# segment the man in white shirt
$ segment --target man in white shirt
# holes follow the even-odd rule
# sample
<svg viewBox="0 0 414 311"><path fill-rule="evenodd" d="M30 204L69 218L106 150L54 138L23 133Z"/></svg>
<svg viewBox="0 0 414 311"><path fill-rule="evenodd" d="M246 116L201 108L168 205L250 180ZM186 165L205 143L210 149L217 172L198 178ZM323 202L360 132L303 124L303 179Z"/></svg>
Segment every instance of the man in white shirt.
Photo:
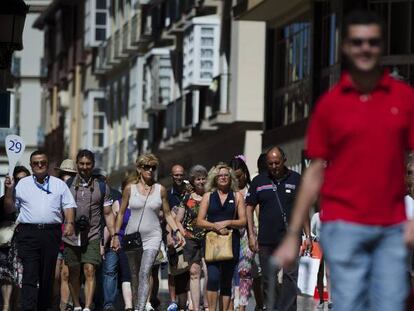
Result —
<svg viewBox="0 0 414 311"><path fill-rule="evenodd" d="M36 151L31 154L30 163L34 175L21 179L15 189L15 207L19 213L17 220L18 224L16 231L16 237L18 254L23 264L23 270L21 311L45 311L50 307L52 294L53 276L62 235L61 226L65 222L64 236L72 235L74 231L74 218L76 203L67 185L59 179L48 175L48 157L43 151Z"/></svg>

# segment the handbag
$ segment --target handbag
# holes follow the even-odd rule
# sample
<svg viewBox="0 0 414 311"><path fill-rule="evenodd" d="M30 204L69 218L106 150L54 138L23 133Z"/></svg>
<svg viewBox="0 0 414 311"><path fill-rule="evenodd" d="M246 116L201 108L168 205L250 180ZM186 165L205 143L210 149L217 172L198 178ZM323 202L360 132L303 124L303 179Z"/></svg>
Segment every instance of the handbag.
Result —
<svg viewBox="0 0 414 311"><path fill-rule="evenodd" d="M224 235L219 234L213 231L209 231L206 235L205 244L206 242L205 249L205 261L208 262L222 261L226 260L230 260L234 258L232 241L233 239L233 231L230 229L228 234ZM233 219L237 218L236 217L237 211L237 202L235 197L235 211Z"/></svg>
<svg viewBox="0 0 414 311"><path fill-rule="evenodd" d="M139 231L140 227L143 217L145 211L145 207L149 196L152 190L152 185L146 197L144 204L143 211L141 215L137 230L138 231L130 234L123 235L122 244L123 249L127 252L134 251L142 251L143 247L142 239Z"/></svg>
<svg viewBox="0 0 414 311"><path fill-rule="evenodd" d="M165 249L165 245L163 241L161 241L160 249L159 250L157 256L153 265L158 265L169 262L168 261L167 256L167 254Z"/></svg>
<svg viewBox="0 0 414 311"><path fill-rule="evenodd" d="M183 252L183 248L182 246L178 246L168 251L168 257L170 272L171 275L176 276L174 275L179 275L183 273L188 271L190 267L189 263L185 260Z"/></svg>
<svg viewBox="0 0 414 311"><path fill-rule="evenodd" d="M312 257L308 255L300 257L299 262L298 279L297 284L301 294L311 296L313 296L317 283L317 277L320 265L320 259Z"/></svg>
<svg viewBox="0 0 414 311"><path fill-rule="evenodd" d="M3 221L1 222L0 223L0 248L6 248L11 246L12 241L15 229L17 225L14 221Z"/></svg>
<svg viewBox="0 0 414 311"><path fill-rule="evenodd" d="M206 262L213 262L217 261L230 260L234 258L232 246L232 229L227 235L221 235L213 231L209 231L206 235L206 239L205 258Z"/></svg>

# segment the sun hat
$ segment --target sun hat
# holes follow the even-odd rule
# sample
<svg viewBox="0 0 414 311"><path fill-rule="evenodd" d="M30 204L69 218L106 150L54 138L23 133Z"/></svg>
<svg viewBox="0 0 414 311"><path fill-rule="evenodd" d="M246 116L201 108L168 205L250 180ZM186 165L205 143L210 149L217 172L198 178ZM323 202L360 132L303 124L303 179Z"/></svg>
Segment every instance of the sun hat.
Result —
<svg viewBox="0 0 414 311"><path fill-rule="evenodd" d="M63 160L60 166L61 167L56 167L55 169L59 171L73 173L77 173L77 171L75 163L72 159L67 159Z"/></svg>

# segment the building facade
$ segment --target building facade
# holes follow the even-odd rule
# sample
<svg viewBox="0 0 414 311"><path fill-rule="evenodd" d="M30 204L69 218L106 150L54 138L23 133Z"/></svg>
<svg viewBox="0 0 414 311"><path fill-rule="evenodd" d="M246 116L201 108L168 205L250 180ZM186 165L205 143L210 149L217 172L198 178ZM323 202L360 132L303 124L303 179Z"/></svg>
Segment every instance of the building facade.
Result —
<svg viewBox="0 0 414 311"><path fill-rule="evenodd" d="M287 153L289 166L300 172L303 160L304 135L308 118L318 97L338 80L342 69L345 65L340 51L342 24L345 15L353 9L360 8L373 10L383 17L385 24L386 49L382 62L395 76L403 79L410 83L414 83L413 66L413 46L414 33L408 25L412 25L414 1L370 0L294 0L290 1L258 0L237 0L232 7L236 19L242 21L261 21L266 23L266 62L266 79L263 87L265 94L264 122L262 148L275 144L281 145Z"/></svg>
<svg viewBox="0 0 414 311"><path fill-rule="evenodd" d="M108 18L109 12L107 0L79 0L73 1L53 0L49 6L36 21L34 26L44 31L45 52L44 67L46 74L44 86L45 94L43 113L43 123L45 127L45 148L50 157L51 164L57 166L66 156L74 159L79 148L89 148L93 150L92 140L93 132L89 130L94 121L88 117L89 107L91 107L93 113L96 109L101 110L103 106L102 102L104 94L94 74L94 62L97 46L106 39L109 34L109 27Z"/></svg>
<svg viewBox="0 0 414 311"><path fill-rule="evenodd" d="M220 161L229 161L234 155L245 154L251 169L255 172L256 160L261 151L261 140L264 100L264 89L258 86L251 87L252 80L264 83L265 37L265 22L235 21L232 16L232 4L226 1L187 1L170 0L166 1L111 1L110 14L111 36L99 46L95 63L95 72L104 90L106 123L102 141L104 147L99 153L103 168L109 172L114 183L119 184L125 176L135 170L135 160L138 154L151 151L160 157L161 165L158 174L161 179L168 176L170 167L177 162L188 168L197 163L210 167Z"/></svg>
<svg viewBox="0 0 414 311"><path fill-rule="evenodd" d="M6 135L15 134L22 136L26 144L26 149L19 163L30 169L29 164L30 153L42 146L44 142L44 132L42 120L42 108L43 96L42 81L44 77L43 64L44 57L43 44L43 32L32 27L33 23L47 7L51 0L25 0L26 4L30 6L29 12L26 17L23 35L23 50L14 52L12 63L11 72L14 78L14 84L13 88L8 90L11 92L11 107L10 128L4 128L0 129L0 178L3 182L4 177L8 172L8 162L4 147ZM1 187L0 193L3 193L3 187Z"/></svg>

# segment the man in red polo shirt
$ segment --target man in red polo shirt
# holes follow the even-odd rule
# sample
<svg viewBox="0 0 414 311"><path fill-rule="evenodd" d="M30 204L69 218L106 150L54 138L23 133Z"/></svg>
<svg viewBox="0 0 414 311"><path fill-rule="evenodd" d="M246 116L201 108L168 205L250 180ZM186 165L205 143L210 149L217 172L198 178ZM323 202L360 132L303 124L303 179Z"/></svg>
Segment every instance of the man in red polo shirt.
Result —
<svg viewBox="0 0 414 311"><path fill-rule="evenodd" d="M408 292L406 244L412 246L414 238L414 224L406 222L404 207L405 184L404 179L406 151L414 149L414 90L406 84L392 78L388 72L381 69L380 58L383 47L383 25L381 19L371 12L355 11L346 18L345 22L342 51L347 61L348 71L344 72L339 82L319 100L311 118L307 134L307 155L314 160L305 173L295 206L289 233L281 246L274 254L277 263L286 266L296 258L297 252L296 237L311 206L321 191L321 241L331 273L332 295L335 311L350 311L369 310L394 311L403 310Z"/></svg>

